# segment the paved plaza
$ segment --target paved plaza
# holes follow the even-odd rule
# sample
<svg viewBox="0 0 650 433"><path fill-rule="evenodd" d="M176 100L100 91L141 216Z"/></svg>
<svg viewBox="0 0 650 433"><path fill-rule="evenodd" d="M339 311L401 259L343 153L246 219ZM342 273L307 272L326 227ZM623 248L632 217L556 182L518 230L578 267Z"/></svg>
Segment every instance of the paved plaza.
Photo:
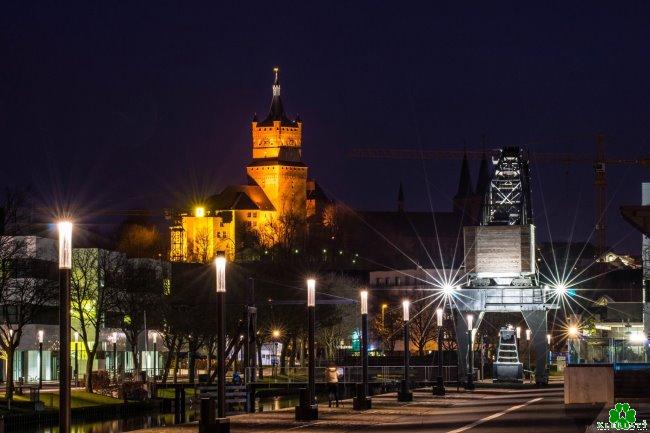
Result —
<svg viewBox="0 0 650 433"><path fill-rule="evenodd" d="M231 432L244 432L312 431L317 432L407 432L418 431L460 433L465 431L502 433L551 432L555 433L584 432L601 410L600 406L567 410L563 403L563 388L553 386L546 388L510 389L482 388L472 392L450 390L445 397L433 397L430 389L416 390L412 403L397 403L395 393L373 397L373 409L365 412L352 411L351 400L346 400L340 408L328 408L326 403L319 406L320 419L313 422L295 422L293 408L271 412L231 416ZM194 424L139 430L140 433L198 432L198 425Z"/></svg>

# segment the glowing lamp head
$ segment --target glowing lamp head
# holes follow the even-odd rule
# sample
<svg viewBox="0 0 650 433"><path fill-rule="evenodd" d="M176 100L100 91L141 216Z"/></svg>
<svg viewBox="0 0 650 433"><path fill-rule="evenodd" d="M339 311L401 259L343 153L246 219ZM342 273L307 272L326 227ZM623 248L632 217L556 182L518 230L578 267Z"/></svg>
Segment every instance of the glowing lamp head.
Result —
<svg viewBox="0 0 650 433"><path fill-rule="evenodd" d="M43 330L39 330L38 333L38 341L41 345L43 343L44 337L44 332Z"/></svg>
<svg viewBox="0 0 650 433"><path fill-rule="evenodd" d="M77 342L78 344L79 334L79 333L75 331L74 334L75 345Z"/></svg>
<svg viewBox="0 0 650 433"><path fill-rule="evenodd" d="M556 286L555 285L555 290L558 295L565 295L567 292L567 286L564 284L561 283Z"/></svg>
<svg viewBox="0 0 650 433"><path fill-rule="evenodd" d="M568 335L573 338L577 337L579 334L579 330L577 326L573 325L570 325L568 329Z"/></svg>
<svg viewBox="0 0 650 433"><path fill-rule="evenodd" d="M277 338L276 339L280 337L280 331L278 329L274 329L272 332L272 333L273 338Z"/></svg>
<svg viewBox="0 0 650 433"><path fill-rule="evenodd" d="M205 216L205 208L200 206L198 207L196 207L194 213L196 217L201 218Z"/></svg>
<svg viewBox="0 0 650 433"><path fill-rule="evenodd" d="M310 307L315 307L315 294L316 280L312 278L311 278L307 280L307 306Z"/></svg>
<svg viewBox="0 0 650 433"><path fill-rule="evenodd" d="M516 335L517 339L520 339L521 337L521 327L517 326L515 330L516 330Z"/></svg>
<svg viewBox="0 0 650 433"><path fill-rule="evenodd" d="M59 269L71 269L72 261L72 230L73 224L68 221L62 221L57 224L58 228L59 240Z"/></svg>
<svg viewBox="0 0 650 433"><path fill-rule="evenodd" d="M226 280L225 276L226 262L226 258L223 256L219 256L215 259L216 275L216 293L226 293Z"/></svg>
<svg viewBox="0 0 650 433"><path fill-rule="evenodd" d="M438 327L442 327L443 325L443 310L442 308L438 308L436 311L437 317L437 325Z"/></svg>
<svg viewBox="0 0 650 433"><path fill-rule="evenodd" d="M444 284L442 287L442 291L445 296L451 296L454 292L454 286L450 284Z"/></svg>
<svg viewBox="0 0 650 433"><path fill-rule="evenodd" d="M403 308L403 320L406 322L410 320L410 301L408 300L403 300L402 304Z"/></svg>
<svg viewBox="0 0 650 433"><path fill-rule="evenodd" d="M468 330L472 330L473 328L473 321L474 317L472 314L468 314L467 317L467 324Z"/></svg>
<svg viewBox="0 0 650 433"><path fill-rule="evenodd" d="M525 334L526 332L526 340L529 341L530 341L531 336L531 332L533 332L529 329L526 329Z"/></svg>
<svg viewBox="0 0 650 433"><path fill-rule="evenodd" d="M546 335L547 339L547 343L550 347L551 341L551 334L548 334Z"/></svg>
<svg viewBox="0 0 650 433"><path fill-rule="evenodd" d="M156 344L157 342L157 334L155 331L152 336L153 342L153 344Z"/></svg>
<svg viewBox="0 0 650 433"><path fill-rule="evenodd" d="M364 315L368 314L368 291L366 290L361 290L360 293L360 304L361 314Z"/></svg>
<svg viewBox="0 0 650 433"><path fill-rule="evenodd" d="M113 332L112 337L112 341L115 345L117 342L117 332Z"/></svg>

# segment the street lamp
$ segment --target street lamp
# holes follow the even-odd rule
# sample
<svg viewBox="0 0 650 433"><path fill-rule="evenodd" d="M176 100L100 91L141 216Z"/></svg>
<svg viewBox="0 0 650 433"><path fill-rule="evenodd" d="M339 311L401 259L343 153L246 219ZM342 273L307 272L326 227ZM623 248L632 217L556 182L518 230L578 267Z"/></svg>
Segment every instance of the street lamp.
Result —
<svg viewBox="0 0 650 433"><path fill-rule="evenodd" d="M298 421L309 421L318 419L318 407L315 398L315 340L314 336L315 330L315 290L316 280L311 278L307 280L307 301L308 323L308 389L301 389L300 396L300 405L295 407L295 419Z"/></svg>
<svg viewBox="0 0 650 433"><path fill-rule="evenodd" d="M403 309L404 344L404 368L403 379L401 385L401 389L398 393L398 402L409 402L413 400L413 395L410 390L409 381L410 346L409 335L410 305L410 301L405 299L402 303Z"/></svg>
<svg viewBox="0 0 650 433"><path fill-rule="evenodd" d="M44 331L39 329L38 333L39 353L39 383L38 388L42 390L42 376L43 354L43 343Z"/></svg>
<svg viewBox="0 0 650 433"><path fill-rule="evenodd" d="M528 354L528 367L529 371L531 370L530 359L530 346L531 332L533 332L529 329L526 329L525 333L526 333L527 348Z"/></svg>
<svg viewBox="0 0 650 433"><path fill-rule="evenodd" d="M113 332L112 336L113 348L113 357L112 355L113 361L113 366L112 364L113 369L113 373L114 381L117 381L117 332Z"/></svg>
<svg viewBox="0 0 650 433"><path fill-rule="evenodd" d="M59 247L59 329L60 349L59 400L59 433L70 433L71 417L70 384L70 329L71 325L70 316L70 294L71 278L72 256L72 232L73 224L68 221L60 221L58 225Z"/></svg>
<svg viewBox="0 0 650 433"><path fill-rule="evenodd" d="M551 334L547 334L546 336L547 340L548 350L548 361L549 365L550 365L552 361L551 342Z"/></svg>
<svg viewBox="0 0 650 433"><path fill-rule="evenodd" d="M361 350L362 368L362 383L356 385L357 396L353 400L353 406L355 410L364 410L371 409L371 399L368 395L368 290L360 290L360 304L362 340Z"/></svg>
<svg viewBox="0 0 650 433"><path fill-rule="evenodd" d="M438 338L438 373L435 387L433 387L433 395L445 395L445 391L443 375L443 332L443 319L444 309L439 307L436 311L437 316Z"/></svg>
<svg viewBox="0 0 650 433"><path fill-rule="evenodd" d="M570 325L568 329L568 346L569 364L573 364L577 363L575 358L579 356L577 355L575 347L575 340L579 338L580 330L576 325Z"/></svg>
<svg viewBox="0 0 650 433"><path fill-rule="evenodd" d="M475 389L473 378L473 367L474 363L473 348L473 320L474 318L472 314L467 314L468 340L468 355L467 362L468 366L467 371L467 380L466 389L471 390Z"/></svg>
<svg viewBox="0 0 650 433"><path fill-rule="evenodd" d="M153 332L153 350L154 354L153 365L153 380L154 384L156 382L157 366L157 356L158 358L157 351L157 332ZM209 370L209 366L208 364L208 368Z"/></svg>
<svg viewBox="0 0 650 433"><path fill-rule="evenodd" d="M217 372L218 388L217 417L214 431L218 433L224 432L227 433L231 430L229 420L226 416L225 393L226 368L225 361L226 354L225 349L225 312L224 308L226 288L226 258L220 255L215 259L217 307Z"/></svg>
<svg viewBox="0 0 650 433"><path fill-rule="evenodd" d="M273 376L277 378L277 371L278 357L277 353L279 342L278 344L278 339L281 335L280 330L276 329L272 330L272 335L275 341L274 342L274 351L272 364Z"/></svg>
<svg viewBox="0 0 650 433"><path fill-rule="evenodd" d="M78 345L79 333L75 331L74 334L75 345L74 350L74 372L75 384L78 388L79 384L78 377Z"/></svg>

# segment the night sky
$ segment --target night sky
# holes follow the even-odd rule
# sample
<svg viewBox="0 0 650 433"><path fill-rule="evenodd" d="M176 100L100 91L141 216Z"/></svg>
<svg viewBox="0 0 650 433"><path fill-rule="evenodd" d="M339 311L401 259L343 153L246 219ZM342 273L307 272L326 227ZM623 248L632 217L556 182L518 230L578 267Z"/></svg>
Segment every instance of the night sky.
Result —
<svg viewBox="0 0 650 433"><path fill-rule="evenodd" d="M330 196L361 210L394 210L399 182L403 182L408 210L447 210L456 191L460 161L430 162L389 160L369 161L347 159L346 154L353 147L449 149L481 149L483 133L488 148L523 144L536 151L593 154L596 132L605 132L610 157L650 157L650 2L557 2L538 9L518 2L437 3L383 2L233 2L138 2L20 2L0 6L0 186L32 184L44 206L71 206L84 216L100 209L152 209L178 207L219 191L228 184L245 182L244 167L250 158L250 122L255 112L264 117L271 99L272 67L280 66L283 100L290 117L298 112L304 121L303 156L311 172ZM569 237L573 220L579 221L573 238L586 239L593 226L593 171L589 163L570 167L546 164L532 167L535 216L541 233L546 233L546 217L555 240ZM610 208L608 238L617 250L639 254L639 234L622 221L617 207L640 202L640 181L650 181L650 168L608 166ZM474 182L478 164L473 162Z"/></svg>

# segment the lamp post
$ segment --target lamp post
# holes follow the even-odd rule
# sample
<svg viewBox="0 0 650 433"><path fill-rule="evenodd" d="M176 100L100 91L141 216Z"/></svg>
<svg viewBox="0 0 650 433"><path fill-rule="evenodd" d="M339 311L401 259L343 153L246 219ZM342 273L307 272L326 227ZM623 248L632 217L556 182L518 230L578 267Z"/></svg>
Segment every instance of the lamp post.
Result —
<svg viewBox="0 0 650 433"><path fill-rule="evenodd" d="M113 377L115 382L117 382L117 332L113 332L112 336L113 346L113 357L112 355L113 363Z"/></svg>
<svg viewBox="0 0 650 433"><path fill-rule="evenodd" d="M578 357L575 348L575 342L579 335L580 331L576 325L571 325L568 329L568 364L576 364L576 357Z"/></svg>
<svg viewBox="0 0 650 433"><path fill-rule="evenodd" d="M441 396L445 395L445 391L443 375L443 332L444 334L443 325L443 320L444 308L438 308L436 312L437 316L438 338L438 373L436 381L436 386L433 387L433 394Z"/></svg>
<svg viewBox="0 0 650 433"><path fill-rule="evenodd" d="M70 393L70 328L71 324L70 319L70 297L72 254L72 223L68 221L62 221L58 223L59 247L59 319L60 357L59 392L59 433L70 433L71 408Z"/></svg>
<svg viewBox="0 0 650 433"><path fill-rule="evenodd" d="M277 352L279 343L278 340L281 334L279 329L275 329L272 331L272 335L274 339L274 345L273 343L274 350L272 364L272 376L277 378L277 372L278 356Z"/></svg>
<svg viewBox="0 0 650 433"><path fill-rule="evenodd" d="M74 348L74 372L75 386L79 387L78 374L78 343L79 333L75 331L74 336L75 343Z"/></svg>
<svg viewBox="0 0 650 433"><path fill-rule="evenodd" d="M225 388L226 370L225 359L226 355L225 350L225 310L224 306L225 302L226 284L226 258L223 256L219 256L215 259L216 277L217 315L217 368L218 392L217 415L215 432L226 433L230 432L230 425L229 420L226 416L225 393Z"/></svg>
<svg viewBox="0 0 650 433"><path fill-rule="evenodd" d="M153 337L153 350L154 354L153 365L153 380L154 384L156 382L157 366L157 356L158 358L157 349L157 334L158 333L154 332ZM209 366L208 364L208 368L209 370Z"/></svg>
<svg viewBox="0 0 650 433"><path fill-rule="evenodd" d="M410 305L410 301L405 299L402 303L403 309L404 344L404 368L403 377L401 385L401 389L398 393L398 402L408 402L413 400L413 395L410 390L409 381L410 346L409 335Z"/></svg>
<svg viewBox="0 0 650 433"><path fill-rule="evenodd" d="M39 383L38 388L42 390L42 374L43 356L43 352L42 354L44 331L39 329L38 333L39 353Z"/></svg>
<svg viewBox="0 0 650 433"><path fill-rule="evenodd" d="M473 348L473 318L474 318L472 314L467 314L468 339L468 343L467 376L467 380L466 389L471 390L475 389L473 378L473 367L474 363Z"/></svg>
<svg viewBox="0 0 650 433"><path fill-rule="evenodd" d="M353 406L355 410L364 410L371 409L371 399L368 395L368 291L363 289L360 293L361 332L362 343L361 348L362 370L362 384L357 383L357 394L353 401Z"/></svg>
<svg viewBox="0 0 650 433"><path fill-rule="evenodd" d="M308 321L308 389L301 389L300 396L300 405L295 407L295 419L301 421L308 421L318 419L318 407L315 398L315 344L314 340L315 326L315 287L316 283L315 279L307 279L307 299Z"/></svg>
<svg viewBox="0 0 650 433"><path fill-rule="evenodd" d="M530 329L526 329L525 333L526 333L527 348L528 356L528 368L529 372L531 370L530 357L530 347L531 331Z"/></svg>

